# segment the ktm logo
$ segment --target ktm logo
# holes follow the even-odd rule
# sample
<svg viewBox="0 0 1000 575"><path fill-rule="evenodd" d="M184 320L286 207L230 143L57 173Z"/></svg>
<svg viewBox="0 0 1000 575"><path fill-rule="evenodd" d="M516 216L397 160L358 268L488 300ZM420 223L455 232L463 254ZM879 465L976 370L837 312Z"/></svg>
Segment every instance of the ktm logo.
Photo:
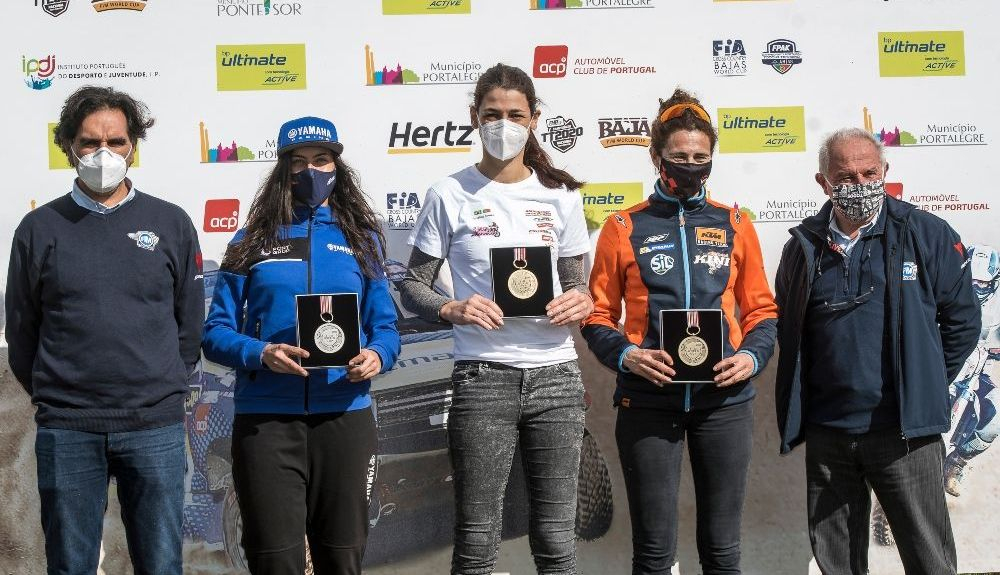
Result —
<svg viewBox="0 0 1000 575"><path fill-rule="evenodd" d="M720 247L726 246L726 231L721 229L715 228L696 227L696 241L697 245L719 246Z"/></svg>

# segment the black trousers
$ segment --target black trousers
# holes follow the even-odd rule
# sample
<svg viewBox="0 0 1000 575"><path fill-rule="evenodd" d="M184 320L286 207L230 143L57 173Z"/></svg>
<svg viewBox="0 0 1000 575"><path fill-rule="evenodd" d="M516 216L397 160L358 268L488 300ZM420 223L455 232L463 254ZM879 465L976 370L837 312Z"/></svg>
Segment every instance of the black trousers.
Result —
<svg viewBox="0 0 1000 575"><path fill-rule="evenodd" d="M633 548L632 575L669 575L676 558L679 485L684 444L687 439L695 489L697 550L704 575L739 575L740 571L741 522L752 444L753 411L752 400L735 405L685 413L656 409L618 408L616 435L631 513Z"/></svg>
<svg viewBox="0 0 1000 575"><path fill-rule="evenodd" d="M368 502L375 475L377 436L374 418L370 408L348 412L310 415L236 415L233 428L233 475L243 522L243 545L252 575L301 575L305 568L305 540L307 536L316 575L360 575L368 527Z"/></svg>

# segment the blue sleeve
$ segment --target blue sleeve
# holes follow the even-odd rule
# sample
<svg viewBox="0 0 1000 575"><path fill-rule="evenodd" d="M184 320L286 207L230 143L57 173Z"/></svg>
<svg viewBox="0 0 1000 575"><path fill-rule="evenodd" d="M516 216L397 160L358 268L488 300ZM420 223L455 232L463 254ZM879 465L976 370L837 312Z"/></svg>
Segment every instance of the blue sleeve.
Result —
<svg viewBox="0 0 1000 575"><path fill-rule="evenodd" d="M981 330L982 313L972 287L971 266L968 265L966 251L958 234L946 223L944 236L938 244L938 257L932 259L928 262L937 266L933 278L937 322L941 338L948 381L954 381L968 357L977 344Z"/></svg>
<svg viewBox="0 0 1000 575"><path fill-rule="evenodd" d="M381 277L375 279L367 278L363 298L360 303L361 321L362 327L367 337L367 348L379 354L382 366L381 373L385 373L391 370L395 363L400 352L401 345L400 338L397 328L397 313L390 291L389 283L383 272Z"/></svg>
<svg viewBox="0 0 1000 575"><path fill-rule="evenodd" d="M205 324L202 345L205 356L210 361L232 368L246 370L262 370L261 355L267 343L243 334L244 307L247 299L246 288L247 276L228 269L221 269L218 273L214 294Z"/></svg>

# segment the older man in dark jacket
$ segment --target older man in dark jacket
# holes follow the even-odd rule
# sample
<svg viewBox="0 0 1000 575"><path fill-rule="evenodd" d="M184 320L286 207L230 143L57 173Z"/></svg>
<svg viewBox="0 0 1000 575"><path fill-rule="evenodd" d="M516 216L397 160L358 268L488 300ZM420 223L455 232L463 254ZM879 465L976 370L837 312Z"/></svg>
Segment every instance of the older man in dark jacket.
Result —
<svg viewBox="0 0 1000 575"><path fill-rule="evenodd" d="M943 220L885 195L883 181L887 168L879 141L861 129L843 129L829 136L822 146L816 180L830 199L819 212L791 230L792 238L785 244L776 279L776 297L779 308L779 363L775 388L782 454L806 440L809 532L814 555L822 572L832 574L867 574L868 523L872 489L882 504L896 541L906 574L955 574L956 552L942 485L943 443L940 434L950 429L948 383L955 377L977 341L981 321L962 244L957 233Z"/></svg>

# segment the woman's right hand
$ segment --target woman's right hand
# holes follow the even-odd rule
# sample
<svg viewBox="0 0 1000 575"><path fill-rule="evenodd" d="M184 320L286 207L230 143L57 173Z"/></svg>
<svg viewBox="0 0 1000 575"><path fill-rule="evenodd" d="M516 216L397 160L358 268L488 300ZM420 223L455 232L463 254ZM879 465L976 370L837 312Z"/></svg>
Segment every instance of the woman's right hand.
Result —
<svg viewBox="0 0 1000 575"><path fill-rule="evenodd" d="M672 378L676 372L672 369L673 359L666 351L658 350L642 349L637 347L629 350L622 361L623 366L635 374L648 380L661 388L664 384L672 382Z"/></svg>
<svg viewBox="0 0 1000 575"><path fill-rule="evenodd" d="M308 376L308 372L296 362L295 358L299 357L304 358L309 358L309 352L303 349L283 343L269 343L264 349L262 356L262 362L265 367L276 373L282 373L295 375L299 375L304 377Z"/></svg>
<svg viewBox="0 0 1000 575"><path fill-rule="evenodd" d="M478 294L474 295L466 300L455 300L443 305L439 313L442 319L455 325L476 325L488 330L500 329L504 324L502 311L496 303Z"/></svg>

